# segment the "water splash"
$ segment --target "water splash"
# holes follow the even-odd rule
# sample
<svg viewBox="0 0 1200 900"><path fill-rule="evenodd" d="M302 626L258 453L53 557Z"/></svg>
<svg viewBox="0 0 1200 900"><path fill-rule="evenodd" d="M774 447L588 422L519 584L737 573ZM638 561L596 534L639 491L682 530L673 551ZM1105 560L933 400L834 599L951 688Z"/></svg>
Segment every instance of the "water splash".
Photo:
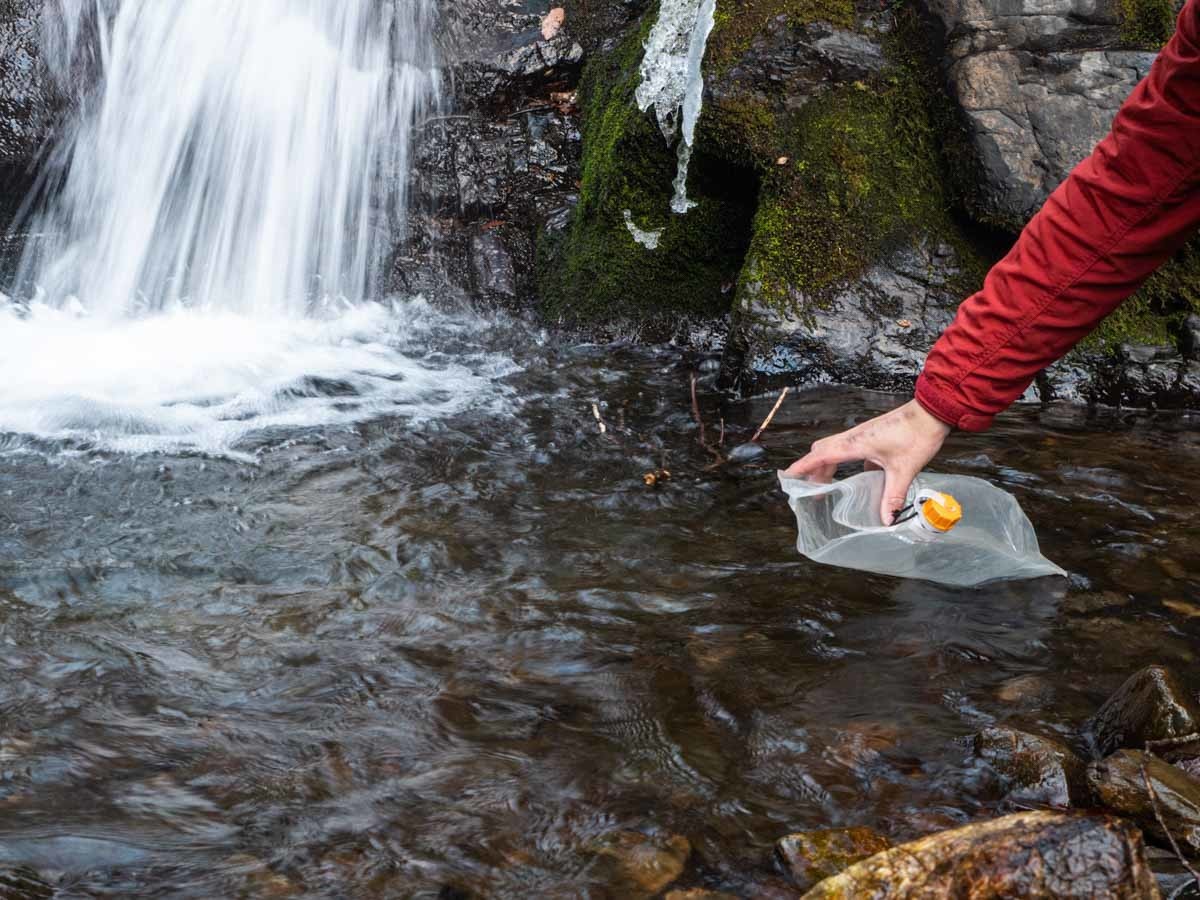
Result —
<svg viewBox="0 0 1200 900"><path fill-rule="evenodd" d="M687 182L696 129L702 108L704 82L702 64L709 37L714 26L716 0L663 0L658 18L647 42L641 68L641 80L635 95L639 108L644 112L653 107L660 129L669 144L680 138L677 151L678 163L671 209L678 214L684 214L697 205L687 197Z"/></svg>
<svg viewBox="0 0 1200 900"><path fill-rule="evenodd" d="M89 317L81 307L18 306L0 299L0 430L36 436L40 439L131 453L191 451L250 458L244 441L265 429L339 426L388 414L412 423L485 406L497 413L507 408L511 398L495 382L516 369L510 359L473 343L484 328L473 315L441 313L422 300L358 304L326 317L255 316L180 307L132 320Z"/></svg>
<svg viewBox="0 0 1200 900"><path fill-rule="evenodd" d="M56 188L29 228L46 238L29 245L16 284L34 286L45 303L59 307L76 297L92 314L113 317L182 306L271 316L303 314L323 298L365 299L396 228L403 226L412 125L438 97L439 80L431 43L433 0L174 0L168 3L107 0L49 0L47 52L52 70L65 80L83 75L97 86L79 97L79 114L53 153Z"/></svg>

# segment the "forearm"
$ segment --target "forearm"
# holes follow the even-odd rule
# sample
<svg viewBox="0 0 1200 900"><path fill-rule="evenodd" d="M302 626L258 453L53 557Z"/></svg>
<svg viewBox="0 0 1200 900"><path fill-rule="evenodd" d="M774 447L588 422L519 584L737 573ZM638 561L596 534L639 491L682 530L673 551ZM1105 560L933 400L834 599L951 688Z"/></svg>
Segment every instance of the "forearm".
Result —
<svg viewBox="0 0 1200 900"><path fill-rule="evenodd" d="M995 415L1021 396L1038 372L1065 354L1184 244L1200 224L1200 178L1200 0L1190 0L1181 14L1177 33L1118 114L1109 135L1054 193L1025 229L1013 249L988 275L982 290L961 305L955 320L932 349L917 387L917 401L942 421L965 430L984 430Z"/></svg>

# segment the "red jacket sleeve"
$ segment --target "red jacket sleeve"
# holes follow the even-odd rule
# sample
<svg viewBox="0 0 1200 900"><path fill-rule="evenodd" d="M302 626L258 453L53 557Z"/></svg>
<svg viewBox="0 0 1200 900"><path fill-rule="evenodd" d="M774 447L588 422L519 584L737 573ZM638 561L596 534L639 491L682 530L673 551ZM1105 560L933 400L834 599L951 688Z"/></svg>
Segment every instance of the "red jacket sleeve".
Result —
<svg viewBox="0 0 1200 900"><path fill-rule="evenodd" d="M987 429L995 415L1020 397L1040 370L1064 355L1186 242L1200 224L1200 0L1188 0L1180 15L1176 33L1118 113L1110 133L1055 192L1025 228L1013 249L988 275L982 290L961 304L954 321L936 343L916 384L916 398L924 408L951 426L974 431Z"/></svg>

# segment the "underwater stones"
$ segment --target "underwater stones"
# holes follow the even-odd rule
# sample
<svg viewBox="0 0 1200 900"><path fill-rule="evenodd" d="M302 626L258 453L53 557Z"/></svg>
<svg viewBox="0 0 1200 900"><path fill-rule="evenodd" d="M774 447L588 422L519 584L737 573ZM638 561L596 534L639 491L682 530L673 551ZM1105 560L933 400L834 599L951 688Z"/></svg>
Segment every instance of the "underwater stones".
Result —
<svg viewBox="0 0 1200 900"><path fill-rule="evenodd" d="M1089 725L1099 751L1104 756L1121 747L1141 749L1150 742L1193 734L1200 728L1200 706L1187 692L1175 674L1166 667L1155 665L1144 668L1133 675L1099 708Z"/></svg>
<svg viewBox="0 0 1200 900"><path fill-rule="evenodd" d="M799 890L807 890L820 881L842 871L854 863L890 848L892 844L883 835L865 826L793 833L776 842L775 855Z"/></svg>
<svg viewBox="0 0 1200 900"><path fill-rule="evenodd" d="M681 875L691 852L690 842L681 835L652 836L632 831L623 831L604 835L591 849L606 861L615 884L625 892L622 896L652 896L662 891Z"/></svg>
<svg viewBox="0 0 1200 900"><path fill-rule="evenodd" d="M867 896L880 900L919 897L930 900L970 897L974 900L1009 898L1109 898L1115 900L1159 897L1153 876L1148 866L1140 832L1129 823L1110 817L1040 811L1019 813L931 835L875 855L822 882L803 896L809 900L848 900Z"/></svg>
<svg viewBox="0 0 1200 900"><path fill-rule="evenodd" d="M988 762L1001 777L1008 789L1008 798L1015 802L1064 808L1086 805L1088 800L1087 771L1084 762L1063 742L1010 728L992 727L978 732L974 739L974 751L976 756Z"/></svg>
<svg viewBox="0 0 1200 900"><path fill-rule="evenodd" d="M1200 781L1183 770L1152 755L1137 750L1122 750L1088 767L1088 782L1098 801L1109 809L1136 822L1146 833L1165 845L1169 845L1168 835L1163 828L1164 824L1183 850L1191 856L1200 856Z"/></svg>
<svg viewBox="0 0 1200 900"><path fill-rule="evenodd" d="M25 867L12 867L0 864L0 900L50 900L57 892L55 888L41 877L35 870Z"/></svg>

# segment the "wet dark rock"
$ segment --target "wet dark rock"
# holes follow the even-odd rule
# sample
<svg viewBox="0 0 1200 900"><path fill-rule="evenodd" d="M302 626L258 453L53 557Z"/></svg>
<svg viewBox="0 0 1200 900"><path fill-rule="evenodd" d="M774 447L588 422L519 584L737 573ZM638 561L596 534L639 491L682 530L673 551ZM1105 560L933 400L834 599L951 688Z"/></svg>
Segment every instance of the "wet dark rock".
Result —
<svg viewBox="0 0 1200 900"><path fill-rule="evenodd" d="M33 167L40 150L50 134L62 104L62 99L42 60L40 45L40 20L43 3L39 0L3 0L0 4L0 211L6 220L12 215L34 178Z"/></svg>
<svg viewBox="0 0 1200 900"><path fill-rule="evenodd" d="M25 867L11 867L0 864L0 900L50 900L56 893L55 888L41 877L35 870Z"/></svg>
<svg viewBox="0 0 1200 900"><path fill-rule="evenodd" d="M1064 808L1087 805L1089 799L1086 766L1082 759L1061 741L1005 727L991 727L979 732L974 739L974 753L980 758L987 761L1001 777L1009 791L1008 798L1015 802Z"/></svg>
<svg viewBox="0 0 1200 900"><path fill-rule="evenodd" d="M1193 314L1186 318L1182 325L1179 337L1179 349L1186 359L1191 360L1200 359L1200 315Z"/></svg>
<svg viewBox="0 0 1200 900"><path fill-rule="evenodd" d="M762 458L767 453L759 443L744 443L733 448L728 455L729 460L738 463L747 463Z"/></svg>
<svg viewBox="0 0 1200 900"><path fill-rule="evenodd" d="M1159 897L1153 876L1148 866L1140 832L1129 823L1110 817L1040 811L1016 814L939 833L879 853L818 884L804 896L810 900L847 900L868 896L880 900L918 897L933 900L967 897L977 900L1008 898L1111 898L1115 900Z"/></svg>
<svg viewBox="0 0 1200 900"><path fill-rule="evenodd" d="M1123 343L1106 352L1078 350L1047 371L1045 398L1139 408L1172 409L1195 408L1200 397L1200 362L1186 358L1173 346Z"/></svg>
<svg viewBox="0 0 1200 900"><path fill-rule="evenodd" d="M747 314L755 322L741 369L749 384L770 382L780 378L808 383L849 383L884 390L911 391L929 349L952 320L962 296L956 280L960 273L955 250L947 245L922 245L898 250L887 261L870 268L823 303L794 291L787 307L755 301L751 292Z"/></svg>
<svg viewBox="0 0 1200 900"><path fill-rule="evenodd" d="M625 892L623 896L652 896L662 891L681 876L691 852L690 842L681 835L652 836L630 831L611 833L600 839L592 849L609 863L614 881Z"/></svg>
<svg viewBox="0 0 1200 900"><path fill-rule="evenodd" d="M1169 844L1167 834L1158 820L1148 784L1152 787L1159 815L1183 851L1192 856L1200 856L1200 781L1180 769L1150 754L1134 750L1122 750L1088 768L1088 780L1097 801L1105 807L1136 822L1146 833L1165 845Z"/></svg>
<svg viewBox="0 0 1200 900"><path fill-rule="evenodd" d="M1108 754L1119 748L1143 748L1147 742L1193 734L1200 728L1200 706L1186 691L1176 675L1166 667L1154 665L1144 668L1133 675L1109 698L1089 723L1100 754Z"/></svg>
<svg viewBox="0 0 1200 900"><path fill-rule="evenodd" d="M794 833L780 839L775 846L776 857L799 890L807 890L817 883L842 871L854 863L890 848L892 844L886 837L865 826Z"/></svg>

